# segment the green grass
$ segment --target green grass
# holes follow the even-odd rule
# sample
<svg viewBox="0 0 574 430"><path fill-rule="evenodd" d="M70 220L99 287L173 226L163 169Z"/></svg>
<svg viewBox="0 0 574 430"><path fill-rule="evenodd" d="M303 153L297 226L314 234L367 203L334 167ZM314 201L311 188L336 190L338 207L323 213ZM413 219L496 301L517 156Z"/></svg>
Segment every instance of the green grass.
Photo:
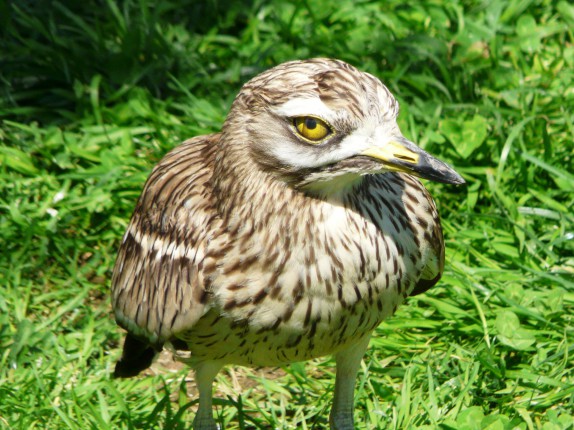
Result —
<svg viewBox="0 0 574 430"><path fill-rule="evenodd" d="M377 328L355 391L357 428L420 429L534 429L553 430L574 429L574 69L574 7L570 2L545 0L457 1L258 1L218 2L129 0L81 2L41 0L0 4L0 429L98 429L183 428L191 423L196 402L185 371L157 371L155 375L120 381L110 379L121 336L109 310L109 282L116 249L147 174L164 153L185 138L218 130L240 85L259 72L285 60L321 56L341 58L381 78L401 102L400 124L405 135L456 167L469 182L465 188L428 183L442 214L447 246L446 274L438 287L409 301L394 317ZM264 380L257 371L239 370L241 391L228 372L218 379L217 415L224 428L325 428L334 380L331 360L289 366L285 373Z"/></svg>

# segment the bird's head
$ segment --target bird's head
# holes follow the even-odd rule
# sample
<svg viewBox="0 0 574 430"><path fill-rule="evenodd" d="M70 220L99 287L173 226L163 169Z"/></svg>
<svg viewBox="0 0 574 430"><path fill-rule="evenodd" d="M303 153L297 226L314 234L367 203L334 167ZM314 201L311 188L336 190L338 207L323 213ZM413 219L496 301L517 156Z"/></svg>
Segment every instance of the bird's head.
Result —
<svg viewBox="0 0 574 430"><path fill-rule="evenodd" d="M364 175L398 171L435 181L452 184L464 184L463 178L445 163L435 158L404 137L397 126L398 103L388 89L376 78L341 61L328 59L313 59L285 63L260 74L245 85L234 103L230 122L223 128L240 127L244 135L243 144L247 145L250 156L261 169L296 188L322 193L351 186L359 182Z"/></svg>

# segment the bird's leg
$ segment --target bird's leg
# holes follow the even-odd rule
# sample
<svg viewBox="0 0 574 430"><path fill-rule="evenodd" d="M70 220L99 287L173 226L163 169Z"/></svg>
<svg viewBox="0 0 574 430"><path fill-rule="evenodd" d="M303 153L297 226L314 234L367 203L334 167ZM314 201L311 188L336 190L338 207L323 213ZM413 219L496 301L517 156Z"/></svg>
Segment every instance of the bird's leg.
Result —
<svg viewBox="0 0 574 430"><path fill-rule="evenodd" d="M195 369L195 380L199 393L199 405L193 424L193 430L217 430L218 427L213 417L212 406L212 388L213 382L222 365L221 363L213 361L200 363Z"/></svg>
<svg viewBox="0 0 574 430"><path fill-rule="evenodd" d="M335 354L336 370L335 391L329 420L331 430L354 430L354 421L353 417L354 407L354 389L357 373L360 367L361 361L367 348L370 338L370 333L348 348L341 351Z"/></svg>

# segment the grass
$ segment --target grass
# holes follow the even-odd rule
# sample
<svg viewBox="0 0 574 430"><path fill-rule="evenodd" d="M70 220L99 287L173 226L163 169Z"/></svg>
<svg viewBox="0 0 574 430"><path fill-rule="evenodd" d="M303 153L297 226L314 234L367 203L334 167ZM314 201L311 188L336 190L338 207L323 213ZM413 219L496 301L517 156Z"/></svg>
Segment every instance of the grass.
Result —
<svg viewBox="0 0 574 430"><path fill-rule="evenodd" d="M0 247L0 429L88 429L183 428L191 423L196 400L185 370L157 368L151 376L116 382L109 377L118 356L121 333L111 317L108 289L115 252L147 174L164 153L185 138L218 130L240 85L259 72L285 60L318 56L338 57L380 77L401 101L400 125L405 135L458 168L469 184L459 188L428 183L442 214L447 246L446 274L438 287L409 301L395 316L377 329L356 388L356 418L359 428L418 429L529 429L557 430L574 429L574 118L574 8L569 2L544 0L462 1L275 1L202 2L137 0L80 2L39 0L35 2L8 2L0 5ZM219 376L216 408L219 422L227 428L325 428L333 385L333 362L319 360L291 366L264 379L259 371L231 369Z"/></svg>

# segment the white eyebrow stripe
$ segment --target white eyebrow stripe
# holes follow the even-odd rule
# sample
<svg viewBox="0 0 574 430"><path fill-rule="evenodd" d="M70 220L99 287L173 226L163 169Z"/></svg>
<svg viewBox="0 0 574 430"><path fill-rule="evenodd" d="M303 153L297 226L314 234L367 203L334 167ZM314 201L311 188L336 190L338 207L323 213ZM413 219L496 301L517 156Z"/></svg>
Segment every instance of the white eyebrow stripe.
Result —
<svg viewBox="0 0 574 430"><path fill-rule="evenodd" d="M285 117L293 117L305 115L310 115L319 117L328 120L336 115L336 112L331 109L317 97L300 97L291 99L285 103L273 108L273 112L278 115Z"/></svg>

